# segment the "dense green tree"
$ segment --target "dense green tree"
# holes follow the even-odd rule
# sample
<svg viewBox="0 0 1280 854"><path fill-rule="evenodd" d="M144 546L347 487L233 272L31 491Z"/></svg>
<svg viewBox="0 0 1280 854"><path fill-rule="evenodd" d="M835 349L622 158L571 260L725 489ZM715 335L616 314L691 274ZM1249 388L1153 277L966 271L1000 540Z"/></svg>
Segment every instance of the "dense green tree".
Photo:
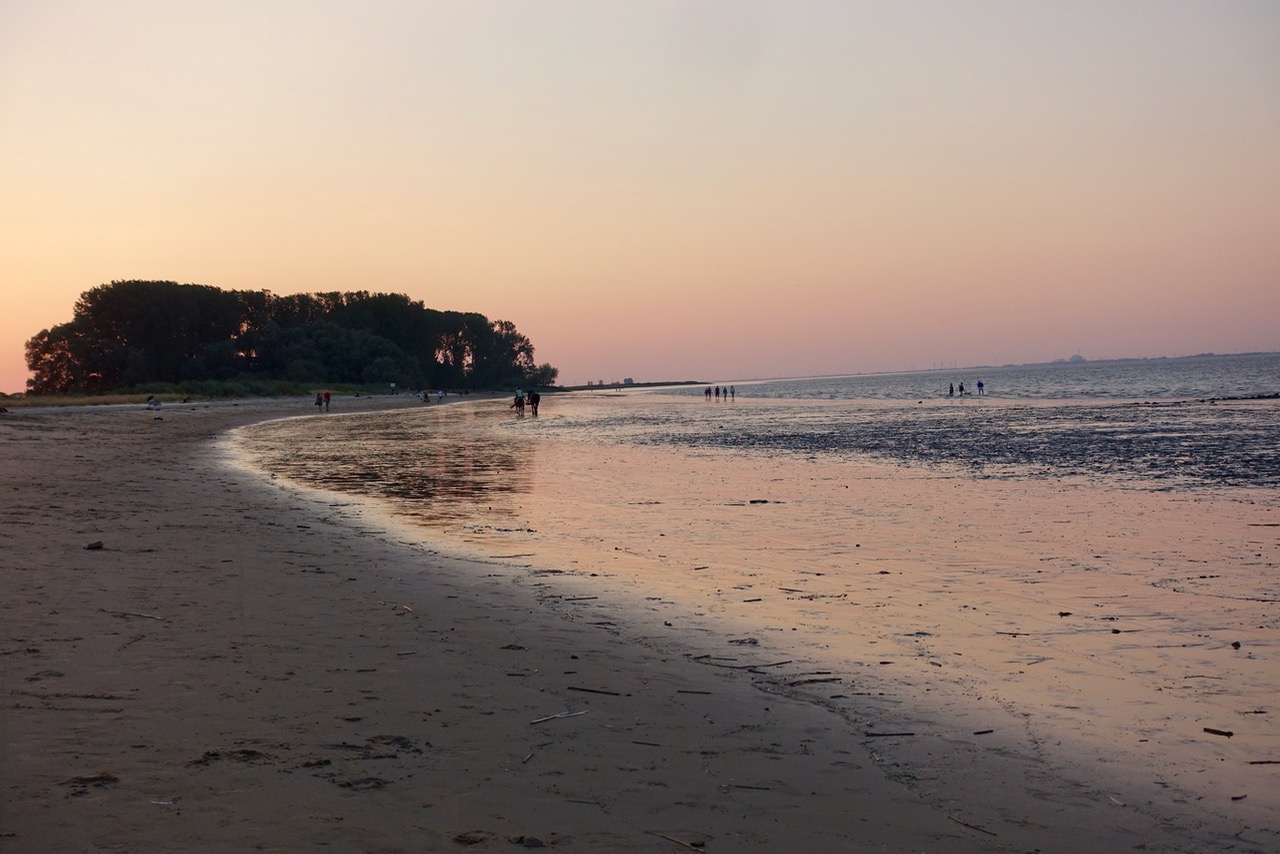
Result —
<svg viewBox="0 0 1280 854"><path fill-rule="evenodd" d="M402 387L486 387L552 385L558 372L549 365L536 366L533 345L508 321L491 322L481 314L437 311L403 295L357 291L276 296L266 291L224 291L210 286L131 280L102 285L85 292L76 303L73 321L41 331L27 342L27 363L34 376L27 385L35 393L98 392L157 383L254 378L321 384L396 384Z"/></svg>

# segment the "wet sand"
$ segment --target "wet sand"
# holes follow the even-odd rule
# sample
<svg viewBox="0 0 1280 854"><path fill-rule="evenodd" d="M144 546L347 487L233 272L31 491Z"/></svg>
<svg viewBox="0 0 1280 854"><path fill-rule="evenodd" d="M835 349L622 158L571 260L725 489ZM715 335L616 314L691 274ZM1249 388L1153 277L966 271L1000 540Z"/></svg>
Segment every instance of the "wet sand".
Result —
<svg viewBox="0 0 1280 854"><path fill-rule="evenodd" d="M516 492L428 536L351 498L300 491L228 464L217 436L235 426L308 410L305 400L165 409L162 422L139 407L8 413L0 418L4 540L0 613L0 846L5 850L272 849L509 850L537 842L571 851L767 850L944 851L1276 849L1276 766L1248 763L1276 759L1276 605L1248 598L1259 566L1274 579L1276 496L1217 498L1100 491L1083 484L998 485L874 465L808 479L768 468L733 472L661 450L616 449L588 458L572 442L538 441L533 492ZM863 510L855 538L824 535L823 507L846 506L851 492ZM391 405L385 398L337 402L342 411ZM690 536L663 536L676 517ZM696 543L739 543L706 554ZM846 572L813 569L825 559Z"/></svg>

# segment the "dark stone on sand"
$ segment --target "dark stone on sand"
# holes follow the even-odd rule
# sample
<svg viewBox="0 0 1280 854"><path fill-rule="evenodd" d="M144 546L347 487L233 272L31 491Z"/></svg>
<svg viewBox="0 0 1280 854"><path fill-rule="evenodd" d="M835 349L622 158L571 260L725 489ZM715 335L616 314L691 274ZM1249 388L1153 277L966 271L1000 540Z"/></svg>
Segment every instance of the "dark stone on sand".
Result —
<svg viewBox="0 0 1280 854"><path fill-rule="evenodd" d="M84 550L101 550L105 547L103 541L94 541L84 546Z"/></svg>

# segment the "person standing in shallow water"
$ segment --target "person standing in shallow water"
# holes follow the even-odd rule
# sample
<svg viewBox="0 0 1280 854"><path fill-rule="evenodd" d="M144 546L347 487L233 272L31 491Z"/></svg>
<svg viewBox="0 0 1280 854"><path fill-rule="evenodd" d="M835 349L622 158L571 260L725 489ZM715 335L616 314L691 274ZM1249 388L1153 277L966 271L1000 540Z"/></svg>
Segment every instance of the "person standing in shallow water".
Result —
<svg viewBox="0 0 1280 854"><path fill-rule="evenodd" d="M980 380L977 383L977 393L980 397L984 395L984 382Z"/></svg>
<svg viewBox="0 0 1280 854"><path fill-rule="evenodd" d="M324 411L330 411L330 406L331 396L330 392L326 391L323 395L324 405Z"/></svg>

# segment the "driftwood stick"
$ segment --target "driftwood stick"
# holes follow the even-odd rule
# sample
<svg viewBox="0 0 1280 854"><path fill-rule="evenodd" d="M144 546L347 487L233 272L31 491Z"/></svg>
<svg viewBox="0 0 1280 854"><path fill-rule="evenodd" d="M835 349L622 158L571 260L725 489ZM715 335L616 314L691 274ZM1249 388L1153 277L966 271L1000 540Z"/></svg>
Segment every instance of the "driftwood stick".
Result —
<svg viewBox="0 0 1280 854"><path fill-rule="evenodd" d="M613 696L621 696L619 692L607 690L595 689L583 687L571 686L567 686L567 690L604 695Z"/></svg>
<svg viewBox="0 0 1280 854"><path fill-rule="evenodd" d="M168 622L169 619L150 614L124 611L111 611L104 609L98 609L104 613L123 618L128 617L145 618L164 622Z"/></svg>
<svg viewBox="0 0 1280 854"><path fill-rule="evenodd" d="M690 843L684 841L660 832L650 830L645 832L650 835L653 835L688 849L698 851L704 850Z"/></svg>
<svg viewBox="0 0 1280 854"><path fill-rule="evenodd" d="M948 815L948 818L963 826L994 837L998 835L994 832L987 829L964 821L952 815Z"/></svg>
<svg viewBox="0 0 1280 854"><path fill-rule="evenodd" d="M566 712L558 713L532 720L529 724L536 724L548 721L578 716L585 714L590 710L583 710L574 712Z"/></svg>

